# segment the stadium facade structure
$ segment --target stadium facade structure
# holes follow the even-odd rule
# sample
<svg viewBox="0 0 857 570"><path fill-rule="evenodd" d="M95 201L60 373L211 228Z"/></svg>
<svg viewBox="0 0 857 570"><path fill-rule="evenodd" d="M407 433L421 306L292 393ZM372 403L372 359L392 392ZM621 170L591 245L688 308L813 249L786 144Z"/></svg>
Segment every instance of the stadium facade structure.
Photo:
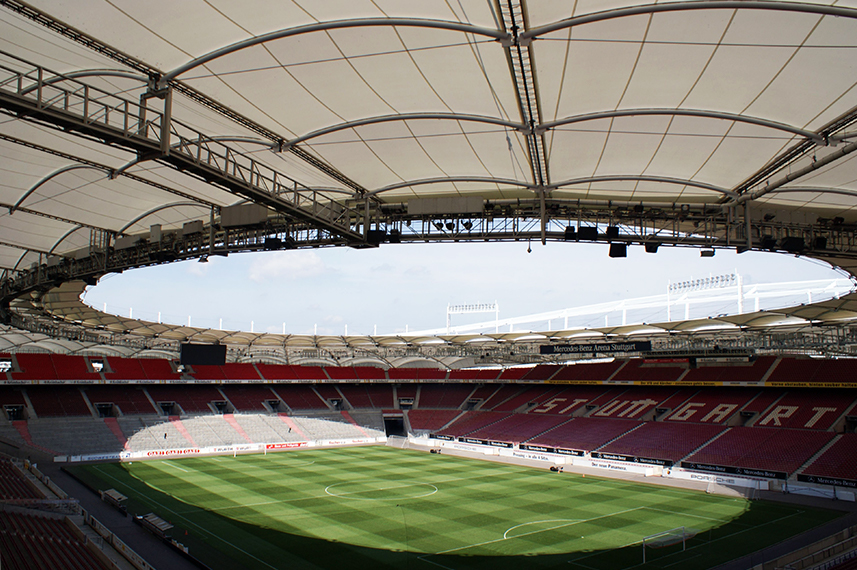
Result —
<svg viewBox="0 0 857 570"><path fill-rule="evenodd" d="M700 449L672 448L679 439L713 447L698 463L747 468L745 458L726 457L733 440L747 443L750 465L795 478L824 457L837 465L820 468L818 475L857 485L853 456L853 360L794 356L846 357L857 354L857 293L789 308L700 319L541 331L379 336L300 336L194 328L109 315L81 302L81 294L106 274L171 262L250 252L330 247L373 248L413 243L525 241L573 248L577 242L603 243L616 258L635 248L691 247L708 254L723 248L812 257L857 276L857 88L854 84L857 8L832 1L752 0L599 3L537 2L352 2L303 8L291 3L269 3L263 9L168 2L59 4L0 0L0 206L0 305L5 383L2 404L19 418L3 423L4 437L28 446L76 427L102 429L91 445L123 449L121 418L131 416L140 428L172 426L167 443L189 444L180 422L200 420L205 433L229 433L229 447L284 436L280 431L256 440L231 412L267 418L306 412L355 429L352 413L365 409L377 420L388 406L434 435L505 443L512 445L560 446L532 439L571 423L603 439L566 445L570 451L650 458L653 441L674 460L691 461ZM226 344L230 361L222 367L180 369L174 361L181 342ZM761 457L776 439L802 451L779 471ZM610 362L563 364L619 354Z"/></svg>
<svg viewBox="0 0 857 570"><path fill-rule="evenodd" d="M394 243L483 241L604 242L616 256L633 247L733 248L810 256L854 274L855 267L854 88L849 82L857 8L794 1L623 3L607 10L554 3L503 2L392 8L390 13L358 3L336 14L302 12L271 5L265 13L185 12L169 5L138 15L95 2L85 11L3 0L0 78L0 109L7 116L0 143L5 165L0 250L4 318L18 329L99 344L175 354L176 341L228 344L233 360L260 358L404 364L419 354L441 366L533 362L538 344L629 338L651 340L658 349L703 350L726 346L779 350L801 348L829 356L853 353L849 321L857 314L852 296L785 310L694 321L529 333L376 337L324 337L273 335L172 326L106 315L79 302L80 292L107 273L180 260L251 251L340 246L368 248ZM205 26L171 26L191 18Z"/></svg>

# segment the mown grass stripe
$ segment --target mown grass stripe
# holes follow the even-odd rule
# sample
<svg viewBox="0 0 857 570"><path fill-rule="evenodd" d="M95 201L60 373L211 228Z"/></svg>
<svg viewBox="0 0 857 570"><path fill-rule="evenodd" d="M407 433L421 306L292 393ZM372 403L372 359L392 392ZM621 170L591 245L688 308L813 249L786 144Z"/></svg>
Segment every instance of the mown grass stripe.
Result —
<svg viewBox="0 0 857 570"><path fill-rule="evenodd" d="M794 507L745 501L672 488L565 473L560 475L539 469L379 447L306 450L257 456L171 459L167 461L141 462L74 468L92 477L96 487L107 484L176 524L179 534L190 528L191 551L206 555L205 562L217 570L241 566L276 568L328 567L345 564L351 569L401 568L413 563L458 570L508 570L519 568L522 559L532 568L583 566L596 570L626 569L639 564L639 541L643 536L682 525L699 529L706 536L695 541L696 551L687 558L686 570L697 570L728 551L737 556L834 517L820 510L800 516ZM407 496L403 491L427 484L437 488L437 492L425 497ZM665 549L652 556L670 565L686 559ZM354 494L334 497L324 492L332 486ZM551 525L542 521L559 519L578 521Z"/></svg>

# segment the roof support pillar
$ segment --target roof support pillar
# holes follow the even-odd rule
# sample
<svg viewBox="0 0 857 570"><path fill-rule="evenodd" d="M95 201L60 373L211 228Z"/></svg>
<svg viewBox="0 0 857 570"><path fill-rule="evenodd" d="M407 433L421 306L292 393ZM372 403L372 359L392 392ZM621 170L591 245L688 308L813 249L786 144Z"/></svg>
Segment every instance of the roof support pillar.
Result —
<svg viewBox="0 0 857 570"><path fill-rule="evenodd" d="M214 254L215 238L215 228L214 224L215 214L215 208L212 204L210 211L209 234L209 250L208 255L210 256Z"/></svg>

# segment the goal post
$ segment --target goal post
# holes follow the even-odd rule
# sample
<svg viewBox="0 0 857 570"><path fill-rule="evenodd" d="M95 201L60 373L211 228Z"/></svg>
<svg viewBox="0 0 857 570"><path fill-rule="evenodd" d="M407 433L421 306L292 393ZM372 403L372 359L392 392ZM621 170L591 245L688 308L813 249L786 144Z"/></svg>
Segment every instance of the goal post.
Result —
<svg viewBox="0 0 857 570"><path fill-rule="evenodd" d="M646 564L646 548L660 548L670 546L681 543L682 547L682 551L686 551L686 546L687 540L694 537L699 531L687 528L683 526L647 536L642 539L642 549L643 563Z"/></svg>

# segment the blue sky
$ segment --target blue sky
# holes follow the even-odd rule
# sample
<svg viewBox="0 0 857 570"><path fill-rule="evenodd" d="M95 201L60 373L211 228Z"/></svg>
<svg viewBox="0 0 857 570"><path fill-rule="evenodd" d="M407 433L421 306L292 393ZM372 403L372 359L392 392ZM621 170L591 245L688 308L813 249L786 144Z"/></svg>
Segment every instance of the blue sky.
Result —
<svg viewBox="0 0 857 570"><path fill-rule="evenodd" d="M747 284L842 277L822 262L780 254L718 250L714 258L701 258L697 249L662 247L657 254L646 254L642 247L629 247L627 258L609 259L606 244L550 243L546 245L521 243L389 244L368 251L346 248L237 254L227 258L213 257L209 263L184 262L108 275L85 293L84 300L94 307L134 318L163 321L178 324L208 327L231 329L282 332L311 334L344 334L346 325L350 334L385 334L445 326L447 304L499 302L501 318L665 293L669 282L734 272L742 273ZM491 314L456 317L457 324L492 319Z"/></svg>

